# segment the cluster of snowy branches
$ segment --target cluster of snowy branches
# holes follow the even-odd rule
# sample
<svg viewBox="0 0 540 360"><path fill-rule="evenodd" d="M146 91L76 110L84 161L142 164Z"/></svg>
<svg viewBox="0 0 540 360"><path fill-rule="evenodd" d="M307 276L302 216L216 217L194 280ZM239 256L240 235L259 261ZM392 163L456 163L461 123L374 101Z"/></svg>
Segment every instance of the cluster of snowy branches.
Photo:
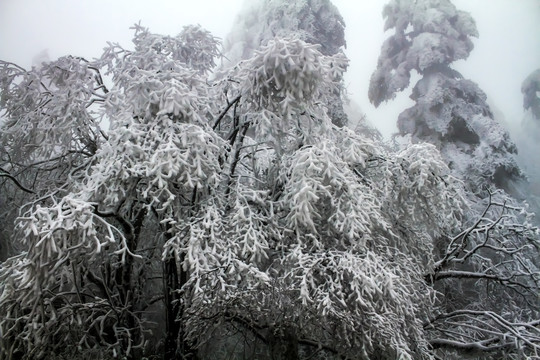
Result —
<svg viewBox="0 0 540 360"><path fill-rule="evenodd" d="M257 50L276 37L283 38L294 36L307 43L318 46L318 50L324 55L331 56L341 54L346 43L344 33L345 25L343 19L336 7L328 0L300 0L296 1L272 0L257 0L249 3L238 16L232 29L224 44L224 61L217 73L226 76L226 70L234 66L240 61L250 59ZM348 123L347 115L345 114L342 94L344 87L340 82L331 100L326 105L327 111L333 123L341 127Z"/></svg>
<svg viewBox="0 0 540 360"><path fill-rule="evenodd" d="M237 62L251 57L260 46L266 45L268 41L276 37L286 37L294 34L307 43L321 45L320 51L325 55L333 55L341 51L345 43L345 25L342 17L337 8L328 0L302 0L293 2L280 0L258 0L250 2L238 16L233 27L224 44L224 50L229 66L234 66Z"/></svg>

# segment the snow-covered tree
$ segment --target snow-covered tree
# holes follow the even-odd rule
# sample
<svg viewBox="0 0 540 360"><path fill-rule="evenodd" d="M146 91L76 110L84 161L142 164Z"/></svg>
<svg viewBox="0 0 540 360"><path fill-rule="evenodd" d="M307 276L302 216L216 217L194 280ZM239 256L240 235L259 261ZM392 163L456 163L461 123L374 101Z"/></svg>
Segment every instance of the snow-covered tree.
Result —
<svg viewBox="0 0 540 360"><path fill-rule="evenodd" d="M524 98L523 103L524 109L531 112L532 116L538 121L540 121L540 69L537 69L528 76L523 82L521 90Z"/></svg>
<svg viewBox="0 0 540 360"><path fill-rule="evenodd" d="M343 54L326 55L297 36L273 38L218 80L209 79L217 52L217 40L200 27L187 27L176 37L156 35L136 25L133 51L112 43L99 60L88 63L94 80L104 74L112 85L96 84L80 106L93 109L110 127L97 127L101 137L92 153L72 167L66 180L34 196L19 212L14 239L25 242L25 251L9 259L0 266L0 348L4 358L38 359L82 355L98 357L135 358L162 353L165 358L269 358L435 359L439 348L461 348L521 356L538 356L540 349L538 325L538 269L528 254L537 254L538 230L528 224L528 213L514 204L501 202L496 193L479 214L433 144L414 144L394 152L347 128L334 125L327 110L348 63ZM442 287L465 284L472 279L486 285L486 297L493 285L499 287L506 305L495 310L488 301L471 304L449 297ZM12 101L31 101L38 104L49 95L29 88ZM65 119L41 113L50 133ZM71 88L83 80L68 77L57 89ZM7 117L14 135L18 118L26 115L24 111ZM60 134L42 135L59 142L58 153L66 146ZM89 135L79 134L70 146L82 146ZM74 120L69 130L91 131Z"/></svg>
<svg viewBox="0 0 540 360"><path fill-rule="evenodd" d="M151 257L156 240L149 235L160 223L143 227L150 204L138 200L136 184L147 184L144 178L136 179L142 172L155 170L133 163L137 159L153 164L152 158L144 158L140 146L150 151L159 143L169 141L189 142L197 138L200 132L195 124L188 132L177 129L159 131L164 140L150 130L158 108L180 117L190 97L198 99L189 106L200 104L207 87L202 75L212 67L218 44L205 30L189 26L176 38L154 35L137 26L134 51L127 51L113 44L99 61L89 63L67 57L44 67L53 71L42 76L41 69L22 73L23 78L30 78L26 84L10 79L2 93L7 117L2 145L7 148L6 157L12 167L23 161L41 166L45 162L64 160L67 156L86 155L88 160L69 164L67 179L57 174L54 180L65 180L22 210L18 232L28 245L27 261L14 260L21 269L21 278L10 274L4 283L2 299L8 299L6 322L12 315L26 313L3 330L4 340L11 339L8 346L2 346L12 357L20 351L30 358L46 356L58 347L73 352L80 346L92 348L98 344L114 353L128 353L139 344L146 329L142 326L140 313L154 301L144 294L146 278L151 278L157 267ZM145 245L146 262L135 263L136 256L128 249L136 249L140 236L151 237ZM91 137L103 132L95 123L100 117L110 123L110 136L102 134L105 146ZM115 85L113 91L108 90L101 79L101 73L106 66ZM27 312L28 304L47 303L40 313ZM151 131L147 142L132 137L135 131ZM21 291L26 301L19 301L8 296L12 290ZM167 281L176 276L176 270L167 268L164 272ZM21 345L26 326L34 335ZM174 299L167 298L166 309L169 316ZM72 279L65 279L67 262L72 270L68 272ZM48 92L42 78L52 82ZM180 141L166 135L185 136ZM28 231L25 222L39 232ZM28 281L36 282L36 286L25 287ZM2 75L11 75L11 65ZM175 266L174 260L164 263L168 266ZM20 331L22 336L8 337ZM156 192L145 196L160 197ZM164 157L170 155L165 146ZM14 282L20 286L12 289Z"/></svg>
<svg viewBox="0 0 540 360"><path fill-rule="evenodd" d="M296 0L292 1L280 0L258 0L247 2L242 12L238 15L234 25L224 44L224 57L225 61L224 69L236 65L239 61L249 59L261 45L265 45L277 36L284 37L294 34L302 40L308 43L320 46L319 50L322 54L330 56L340 53L346 45L344 32L345 28L345 23L339 11L330 0ZM347 116L344 111L343 88L339 87L335 90L334 101L328 104L330 116L335 124L339 126L347 125Z"/></svg>
<svg viewBox="0 0 540 360"><path fill-rule="evenodd" d="M514 182L523 176L513 156L517 151L507 132L495 121L487 103L487 97L474 82L465 79L450 66L454 61L467 58L473 47L470 37L478 36L475 24L470 15L459 10L448 0L394 1L385 6L383 13L386 19L385 30L394 30L383 45L377 68L371 79L369 94L370 101L377 106L394 98L397 92L405 90L409 86L411 75L415 72L422 77L413 88L411 97L417 104L399 114L398 123L399 135L416 143L428 142L436 145L455 176L462 179L471 193L467 194L474 210L464 217L473 225L456 237L443 237L436 242L435 251L442 255L434 267L433 284L443 295L440 314L430 322L433 347L457 352L456 358L461 358L463 350L490 353L497 357L513 357L538 356L535 352L527 354L498 339L518 323L515 319L525 315L523 323L530 327L532 338L537 339L536 322L538 307L522 300L523 292L536 287L538 283L538 263L534 261L538 243L528 243L535 236L527 216L513 213L521 205L502 191L486 190L494 185L510 192L514 191ZM515 223L516 216L526 216L518 222L530 224L516 229L510 224ZM518 260L513 256L516 249L524 250ZM532 295L532 304L538 301L537 296ZM519 274L533 279L524 281ZM514 338L515 342L527 341Z"/></svg>
<svg viewBox="0 0 540 360"><path fill-rule="evenodd" d="M426 141L436 145L457 176L466 180L473 190L479 192L486 181L508 191L513 191L512 181L520 180L521 174L514 158L517 149L504 128L496 122L486 101L486 96L474 82L465 79L449 66L455 61L467 58L474 47L470 38L478 36L476 25L470 14L459 10L448 0L407 0L403 1L393 0L385 6L383 14L386 19L385 30L393 29L394 33L387 38L383 44L376 71L372 75L369 91L370 101L376 106L395 97L396 93L408 88L413 70L422 77L413 88L411 98L417 103L400 114L398 121L399 135L410 137L413 142Z"/></svg>
<svg viewBox="0 0 540 360"><path fill-rule="evenodd" d="M232 65L242 60L250 58L258 48L277 36L289 36L294 33L307 43L321 45L320 51L325 55L334 55L340 52L346 44L344 33L345 23L337 8L328 0L298 0L294 1L272 0L259 0L249 2L241 14L237 15L237 20L225 42L224 47L225 54Z"/></svg>
<svg viewBox="0 0 540 360"><path fill-rule="evenodd" d="M434 273L428 278L442 294L439 313L432 318L428 326L431 338L430 342L436 352L442 350L441 354L455 354L453 358L459 359L468 354L474 354L479 359L533 359L539 356L539 302L538 287L540 283L538 229L532 225L533 214L529 213L501 190L497 190L477 204L483 206L483 211L469 216L468 226L458 234L450 238L442 238L435 247L440 256L434 266Z"/></svg>
<svg viewBox="0 0 540 360"><path fill-rule="evenodd" d="M67 56L28 71L12 63L0 62L0 123L2 127L0 134L0 189L6 195L0 199L0 221L5 222L0 234L1 248L9 249L8 239L13 229L11 225L19 207L33 195L45 195L60 188L77 176L77 169L85 164L95 153L104 136L100 128L101 118L95 111L94 102L102 101L105 93L102 80L97 69L84 59Z"/></svg>
<svg viewBox="0 0 540 360"><path fill-rule="evenodd" d="M517 141L519 148L519 154L518 161L528 179L526 188L527 198L537 213L540 213L540 168L536 160L536 156L540 151L540 145L537 138L540 134L540 69L534 71L523 81L521 90L523 95L523 105L525 113L518 132L519 140Z"/></svg>

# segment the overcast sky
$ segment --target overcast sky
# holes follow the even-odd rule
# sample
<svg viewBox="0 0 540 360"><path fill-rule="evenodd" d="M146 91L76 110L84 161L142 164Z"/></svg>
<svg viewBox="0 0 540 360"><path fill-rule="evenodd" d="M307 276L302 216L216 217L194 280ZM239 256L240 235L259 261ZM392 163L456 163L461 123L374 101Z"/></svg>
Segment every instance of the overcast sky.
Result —
<svg viewBox="0 0 540 360"><path fill-rule="evenodd" d="M117 42L127 47L130 43L132 32L129 27L139 21L153 32L175 36L185 24L200 24L220 38L226 37L244 0L155 0L151 1L115 0L0 0L0 59L15 62L25 67L31 67L32 59L46 49L51 60L66 54L83 56L90 59L99 56L107 41ZM522 101L520 86L525 77L540 66L540 0L452 0L459 9L470 12L476 21L480 37L474 40L475 49L466 61L462 61L455 66L465 77L477 82L486 93L495 111L500 111L508 123L517 124L523 119ZM397 115L412 103L408 98L410 91L406 91L394 101L375 109L367 99L368 80L375 68L381 45L384 39L382 9L387 0L333 0L334 4L340 9L347 26L347 55L352 60L346 80L352 99L357 102L368 117L387 136L394 131Z"/></svg>

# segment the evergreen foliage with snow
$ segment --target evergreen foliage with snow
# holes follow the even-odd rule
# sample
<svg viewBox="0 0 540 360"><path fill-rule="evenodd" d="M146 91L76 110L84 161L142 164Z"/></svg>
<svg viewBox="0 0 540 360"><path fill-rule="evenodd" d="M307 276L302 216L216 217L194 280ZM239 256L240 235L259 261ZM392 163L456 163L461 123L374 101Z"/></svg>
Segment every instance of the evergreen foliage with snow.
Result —
<svg viewBox="0 0 540 360"><path fill-rule="evenodd" d="M376 71L372 75L369 91L370 101L376 106L395 97L396 93L408 88L412 70L423 76L413 88L411 98L417 103L400 114L398 121L399 135L409 137L412 142L426 141L436 145L457 176L466 180L471 189L479 194L485 181L513 193L513 183L523 178L514 157L517 150L507 131L495 121L486 101L486 96L474 82L462 78L461 74L451 68L451 63L468 57L473 47L470 37L478 37L475 22L469 14L459 10L448 0L429 1L425 0L412 0L402 1L394 0L385 6L383 14L386 19L385 30L395 30L383 44Z"/></svg>
<svg viewBox="0 0 540 360"><path fill-rule="evenodd" d="M536 120L540 121L540 95L539 97L540 89L540 69L537 69L528 76L523 82L521 90L524 98L523 101L523 105L524 109L530 111Z"/></svg>

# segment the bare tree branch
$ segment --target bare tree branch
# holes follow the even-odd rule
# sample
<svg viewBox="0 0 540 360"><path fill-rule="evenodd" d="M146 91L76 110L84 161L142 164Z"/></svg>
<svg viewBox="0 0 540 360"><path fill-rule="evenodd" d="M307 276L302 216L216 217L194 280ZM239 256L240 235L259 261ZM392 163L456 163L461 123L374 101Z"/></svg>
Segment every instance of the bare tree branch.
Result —
<svg viewBox="0 0 540 360"><path fill-rule="evenodd" d="M13 176L6 170L2 168L0 168L0 177L6 177L13 181L13 182L18 188L27 193L34 194L36 193L33 190L29 189L24 186Z"/></svg>

